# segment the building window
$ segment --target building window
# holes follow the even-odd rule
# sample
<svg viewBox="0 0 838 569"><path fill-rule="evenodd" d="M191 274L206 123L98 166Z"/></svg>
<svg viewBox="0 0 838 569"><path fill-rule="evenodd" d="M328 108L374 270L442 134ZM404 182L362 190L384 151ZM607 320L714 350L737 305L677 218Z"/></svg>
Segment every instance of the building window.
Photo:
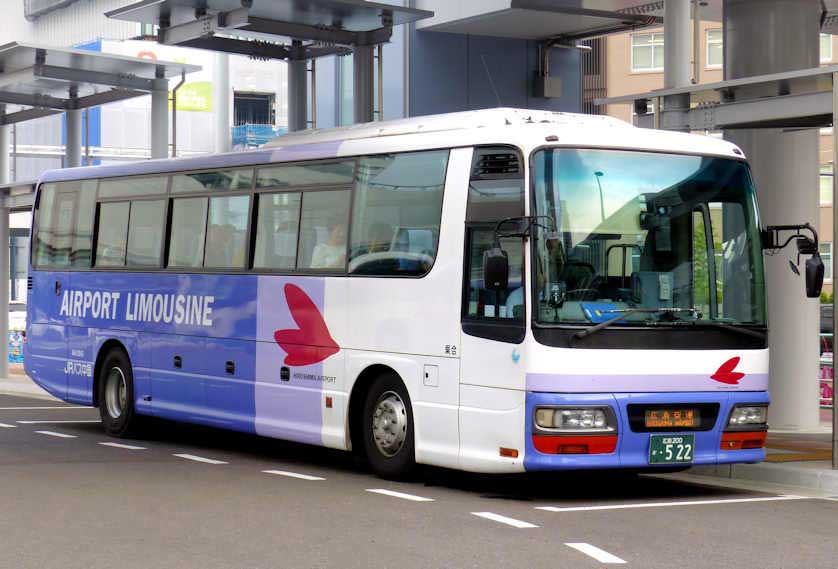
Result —
<svg viewBox="0 0 838 569"><path fill-rule="evenodd" d="M706 33L706 66L715 68L722 67L723 63L723 40L722 29L708 29Z"/></svg>
<svg viewBox="0 0 838 569"><path fill-rule="evenodd" d="M825 166L821 166L819 177L819 189L820 199L819 201L821 205L832 205L832 170L830 165Z"/></svg>
<svg viewBox="0 0 838 569"><path fill-rule="evenodd" d="M824 272L825 280L832 282L832 243L823 243L819 243L819 251L824 267Z"/></svg>
<svg viewBox="0 0 838 569"><path fill-rule="evenodd" d="M832 61L832 36L829 34L825 34L821 33L820 36L820 62L824 63Z"/></svg>
<svg viewBox="0 0 838 569"><path fill-rule="evenodd" d="M651 33L633 34L631 37L631 43L632 71L659 71L663 70L664 62L664 34L661 32L657 33Z"/></svg>

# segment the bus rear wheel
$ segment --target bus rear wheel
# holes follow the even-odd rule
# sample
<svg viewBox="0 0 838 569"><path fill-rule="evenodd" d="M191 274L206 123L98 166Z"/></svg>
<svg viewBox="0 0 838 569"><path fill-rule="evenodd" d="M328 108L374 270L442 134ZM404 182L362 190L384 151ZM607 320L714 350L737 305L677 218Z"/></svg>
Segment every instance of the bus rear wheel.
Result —
<svg viewBox="0 0 838 569"><path fill-rule="evenodd" d="M98 398L101 421L107 434L117 437L126 437L135 433L138 429L139 417L135 414L134 403L133 376L130 361L126 353L120 349L112 349L105 357L99 370L98 387Z"/></svg>
<svg viewBox="0 0 838 569"><path fill-rule="evenodd" d="M394 374L386 374L375 379L366 395L363 414L363 432L365 453L371 467L379 476L389 479L404 479L414 472L416 467L414 443L413 415L409 396L403 382Z"/></svg>

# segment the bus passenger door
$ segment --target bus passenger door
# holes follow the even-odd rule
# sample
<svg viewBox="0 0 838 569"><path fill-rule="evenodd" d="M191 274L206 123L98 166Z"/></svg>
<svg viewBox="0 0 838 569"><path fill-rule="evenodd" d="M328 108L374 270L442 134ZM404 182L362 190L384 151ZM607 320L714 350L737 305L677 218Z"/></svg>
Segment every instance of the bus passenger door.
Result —
<svg viewBox="0 0 838 569"><path fill-rule="evenodd" d="M523 343L525 336L525 304L527 285L524 269L524 239L510 235L522 231L517 220L498 225L500 221L524 216L524 187L523 160L518 150L510 147L479 147L474 150L466 216L462 319L460 407L461 468L480 470L486 463L497 463L499 448L517 449L523 455L523 425L520 418L523 412L525 381ZM508 256L509 278L507 288L498 290L487 287L483 272L483 254L498 242ZM496 233L510 236L496 238Z"/></svg>

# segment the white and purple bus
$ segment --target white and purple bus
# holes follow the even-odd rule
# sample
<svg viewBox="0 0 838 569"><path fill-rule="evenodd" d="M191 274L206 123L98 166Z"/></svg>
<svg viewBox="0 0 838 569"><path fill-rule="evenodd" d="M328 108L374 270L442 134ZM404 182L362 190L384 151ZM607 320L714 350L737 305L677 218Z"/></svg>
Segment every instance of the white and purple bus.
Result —
<svg viewBox="0 0 838 569"><path fill-rule="evenodd" d="M282 136L268 147L251 152L50 171L41 177L34 206L25 364L29 376L57 398L99 408L104 429L113 436L130 436L148 415L363 453L378 474L396 478L422 463L485 473L601 468L676 470L690 465L761 461L764 457L768 377L763 247L777 248L777 230L761 231L748 165L738 147L711 137L638 129L609 117L496 108ZM807 263L810 293L817 289L817 253ZM791 237L809 255L815 242L798 232Z"/></svg>

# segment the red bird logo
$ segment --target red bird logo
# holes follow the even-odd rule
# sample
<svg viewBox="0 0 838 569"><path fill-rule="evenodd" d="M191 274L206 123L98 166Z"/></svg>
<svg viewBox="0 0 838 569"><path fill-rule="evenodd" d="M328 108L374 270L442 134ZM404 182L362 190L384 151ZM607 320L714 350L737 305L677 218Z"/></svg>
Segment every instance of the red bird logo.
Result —
<svg viewBox="0 0 838 569"><path fill-rule="evenodd" d="M289 311L298 328L292 329L275 330L274 338L280 348L287 353L283 363L290 366L304 366L318 363L341 350L331 336L327 326L319 310L307 294L299 287L289 283L285 285L284 290Z"/></svg>
<svg viewBox="0 0 838 569"><path fill-rule="evenodd" d="M735 385L739 384L739 381L746 375L741 372L734 371L740 361L740 357L737 356L729 359L722 364L714 374L709 377L714 380L724 384Z"/></svg>

